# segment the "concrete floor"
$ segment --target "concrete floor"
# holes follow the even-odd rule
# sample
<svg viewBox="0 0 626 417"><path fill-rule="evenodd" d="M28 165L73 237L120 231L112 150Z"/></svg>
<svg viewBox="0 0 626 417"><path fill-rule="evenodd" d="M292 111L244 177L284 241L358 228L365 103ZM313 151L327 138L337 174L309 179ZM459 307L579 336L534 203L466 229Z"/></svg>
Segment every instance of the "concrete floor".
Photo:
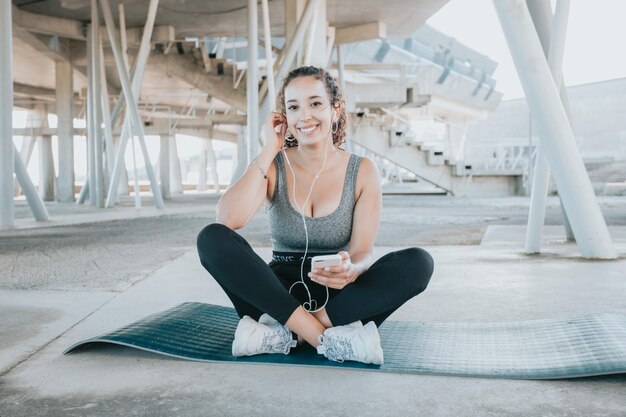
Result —
<svg viewBox="0 0 626 417"><path fill-rule="evenodd" d="M406 415L487 416L626 416L626 375L547 381L532 381L406 374L262 365L188 362L119 347L101 347L64 357L63 350L78 341L115 328L146 315L190 300L229 305L227 297L199 264L193 245L197 231L214 217L215 197L198 195L175 198L162 213L148 207L137 213L127 201L113 210L50 204L55 226L34 224L25 205L18 207L18 230L0 233L0 416L101 416L118 415L147 416L284 416L296 413L319 416L402 416ZM386 197L375 256L410 245L424 247L434 256L436 267L430 286L424 293L402 306L390 319L438 322L494 322L577 316L585 314L626 311L626 197L599 199L620 258L614 261L581 260L575 244L564 242L557 199L550 199L543 255L527 256L522 254L528 200L518 197L503 199L458 199L443 197ZM263 212L241 232L266 260L271 254Z"/></svg>

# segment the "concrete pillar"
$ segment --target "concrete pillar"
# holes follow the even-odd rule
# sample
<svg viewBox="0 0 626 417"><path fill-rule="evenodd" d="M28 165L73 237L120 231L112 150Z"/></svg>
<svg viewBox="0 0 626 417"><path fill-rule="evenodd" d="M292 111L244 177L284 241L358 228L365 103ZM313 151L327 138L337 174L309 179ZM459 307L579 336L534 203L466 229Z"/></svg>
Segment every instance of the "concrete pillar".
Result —
<svg viewBox="0 0 626 417"><path fill-rule="evenodd" d="M13 187L14 157L13 130L12 122L13 94L12 53L12 2L8 0L0 0L0 127L0 229L6 230L14 228L15 219Z"/></svg>
<svg viewBox="0 0 626 417"><path fill-rule="evenodd" d="M44 203L37 192L37 191L28 174L27 169L22 160L17 153L17 150L12 143L14 150L14 165L15 175L23 191L29 206L33 215L37 221L49 221L49 215Z"/></svg>
<svg viewBox="0 0 626 417"><path fill-rule="evenodd" d="M259 153L259 137L258 132L260 131L259 124L259 105L258 82L258 13L257 0L248 0L248 46L247 51L248 55L247 60L248 62L246 87L247 99L247 112L248 134L247 140L248 156L250 161Z"/></svg>
<svg viewBox="0 0 626 417"><path fill-rule="evenodd" d="M328 26L326 0L319 0L315 6L313 18L313 25L308 29L305 42L306 48L299 48L296 55L296 66L305 65L311 65L325 67L327 64L327 44L326 39ZM295 34L298 22L301 18L307 4L307 0L285 0L285 27L286 39L292 39L293 35Z"/></svg>
<svg viewBox="0 0 626 417"><path fill-rule="evenodd" d="M276 96L274 73L274 63L271 40L269 9L268 0L262 0L263 29L265 46L266 69L267 77L267 95L269 99L271 107L273 110ZM262 119L260 123L264 122Z"/></svg>
<svg viewBox="0 0 626 417"><path fill-rule="evenodd" d="M321 67L326 67L328 63L327 44L327 38L328 26L326 8L326 0L320 0L317 5L312 24L307 33L307 46L303 63L305 65L311 65Z"/></svg>
<svg viewBox="0 0 626 417"><path fill-rule="evenodd" d="M176 138L174 135L169 138L169 154L170 176L170 195L183 193L182 177L179 156L178 157Z"/></svg>
<svg viewBox="0 0 626 417"><path fill-rule="evenodd" d="M337 60L338 78L340 91L341 91L344 97L346 111L351 108L348 102L347 92L346 87L345 76L344 53L342 44L337 44L335 47ZM354 153L354 148L352 140L347 140L345 147L349 152Z"/></svg>
<svg viewBox="0 0 626 417"><path fill-rule="evenodd" d="M534 0L527 0L529 11L540 40L544 54L548 60L555 84L559 89L560 98L569 121L570 119L568 100L562 77L562 64L569 7L569 0L557 2L557 11L552 19L551 4L542 1ZM531 200L528 222L525 253L539 253L541 249L542 234L544 225L550 174L550 167L541 145L539 143L533 178ZM575 240L561 199L561 206L564 219L567 240Z"/></svg>
<svg viewBox="0 0 626 417"><path fill-rule="evenodd" d="M19 155L25 166L28 167L32 156L37 139L34 133L28 136L23 136L22 144L19 153ZM32 129L33 132L43 126L42 123L46 123L47 127L47 120L43 120L41 116L35 110L43 107L39 106L27 114L26 126ZM16 177L15 182L15 196L20 195L20 190L19 183Z"/></svg>
<svg viewBox="0 0 626 417"><path fill-rule="evenodd" d="M207 145L209 141L208 139L200 139L201 143L201 149L198 160L198 178L197 191L206 191L207 189Z"/></svg>
<svg viewBox="0 0 626 417"><path fill-rule="evenodd" d="M88 197L90 205L95 205L97 201L97 188L95 150L96 123L94 119L95 111L93 107L94 102L93 97L94 93L92 83L94 69L92 59L94 46L93 37L93 31L90 23L87 27L87 86L86 109L87 135L87 174L89 186L88 187Z"/></svg>
<svg viewBox="0 0 626 417"><path fill-rule="evenodd" d="M102 114L101 114L104 127L104 149L106 158L104 166L105 174L105 190L107 188L112 176L114 157L113 129L113 125L111 121L110 105L103 49L102 42L102 38L100 38L99 47L99 65L100 93L101 98L100 103Z"/></svg>
<svg viewBox="0 0 626 417"><path fill-rule="evenodd" d="M94 123L95 143L94 147L96 206L103 209L105 205L104 172L104 133L102 127L101 128L103 119L102 114L101 89L101 74L100 51L101 46L100 37L100 23L98 7L96 0L91 0L91 15L92 44L90 61L92 66L90 83L93 93L91 97L92 103L92 111Z"/></svg>
<svg viewBox="0 0 626 417"><path fill-rule="evenodd" d="M116 40L117 36L116 30L108 0L102 0L101 3L103 15L105 22L118 73L127 105L128 113L131 119L131 124L138 138L142 153L144 157L146 172L150 181L152 192L156 207L162 209L164 206L159 184L157 180L150 160L145 142L145 135L141 118L127 69L123 62L122 54ZM137 66L138 70L142 63L138 61L146 61L149 53L150 40L154 23L154 17L158 4L158 0L151 0L149 6L149 11L144 30L140 47L137 58L138 62ZM116 190L118 185L119 175L118 171L114 168L113 177L109 189L109 196L112 196L112 190ZM107 207L111 206L111 201L107 200Z"/></svg>
<svg viewBox="0 0 626 417"><path fill-rule="evenodd" d="M128 174L124 159L122 159L122 163L118 188L117 187L118 196L122 195L127 196L130 194L129 181ZM115 151L120 144L120 135L113 135L113 144L114 142L113 150L114 155ZM114 164L115 159L112 158L111 164ZM109 177L109 182L111 179Z"/></svg>
<svg viewBox="0 0 626 417"><path fill-rule="evenodd" d="M246 145L246 134L244 126L237 126L237 163L234 170L231 181L231 185L233 184L242 176L246 169L248 163Z"/></svg>
<svg viewBox="0 0 626 417"><path fill-rule="evenodd" d="M524 0L494 0L494 4L527 99L537 123L542 145L553 172L553 176L576 238L577 243L583 257L589 258L616 259L616 254L604 218L598 204L560 99L558 89L555 84L526 4Z"/></svg>
<svg viewBox="0 0 626 417"><path fill-rule="evenodd" d="M159 171L161 191L164 199L170 199L170 155L169 148L170 137L167 135L161 135L160 138Z"/></svg>
<svg viewBox="0 0 626 417"><path fill-rule="evenodd" d="M285 16L285 38L287 42L292 39L297 27L298 22L300 19L306 5L307 0L285 0L284 4L285 10L284 12ZM303 61L304 48L299 48L296 54L296 65L300 65ZM279 78L278 82L281 82Z"/></svg>
<svg viewBox="0 0 626 417"><path fill-rule="evenodd" d="M301 13L301 19L290 21L289 17L292 13L291 8L298 4L293 0L287 0L285 8L287 36L287 43L282 54L282 59L278 67L275 79L279 84L293 66L294 58L299 54L302 49L305 34L313 18L318 6L318 3L323 0L309 0ZM267 95L260 107L259 120L264 122L267 118L271 110L270 99ZM261 133L259 128L258 135ZM261 127L262 123L258 125Z"/></svg>
<svg viewBox="0 0 626 417"><path fill-rule="evenodd" d="M37 135L36 142L38 151L39 179L38 195L45 201L54 201L54 183L55 175L51 136L45 136ZM48 115L47 108L43 105L38 105L32 110L30 121L32 130L36 130L49 127L48 120Z"/></svg>
<svg viewBox="0 0 626 417"><path fill-rule="evenodd" d="M214 140L210 139L206 141L206 152L208 164L211 171L213 184L214 188L214 192L217 194L221 193L219 182L219 177L217 169L217 161L213 147L213 141ZM210 138L212 135L212 130L210 133Z"/></svg>
<svg viewBox="0 0 626 417"><path fill-rule="evenodd" d="M20 151L20 155L26 166L28 166L33 153L36 140L36 136L24 136L23 138L22 145ZM31 126L32 120L32 112L29 116L30 120L27 119L27 124Z"/></svg>
<svg viewBox="0 0 626 417"><path fill-rule="evenodd" d="M69 62L56 62L55 66L56 80L56 111L58 122L57 128L58 144L58 166L57 199L61 202L74 202L74 186L75 178L74 169L73 108L74 104L73 97L73 70Z"/></svg>
<svg viewBox="0 0 626 417"><path fill-rule="evenodd" d="M338 76L339 86L345 98L346 91L345 76L345 68L343 56L343 44L337 44L335 48L336 49L337 59ZM347 109L348 107L346 102Z"/></svg>
<svg viewBox="0 0 626 417"><path fill-rule="evenodd" d="M44 201L54 201L55 197L54 190L55 174L52 147L52 138L48 135L37 137L37 143L39 154L39 194Z"/></svg>

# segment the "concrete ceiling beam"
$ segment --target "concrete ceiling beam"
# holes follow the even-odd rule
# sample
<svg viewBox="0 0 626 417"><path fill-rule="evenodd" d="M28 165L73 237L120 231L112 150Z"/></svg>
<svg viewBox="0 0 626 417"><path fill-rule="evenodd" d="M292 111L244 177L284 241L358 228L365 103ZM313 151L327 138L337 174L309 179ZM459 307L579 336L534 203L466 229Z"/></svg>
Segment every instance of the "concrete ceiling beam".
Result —
<svg viewBox="0 0 626 417"><path fill-rule="evenodd" d="M165 119L169 118L174 119L180 118L181 120L178 126L193 127L203 127L207 128L210 124L214 124L218 125L222 124L227 125L245 125L247 122L247 118L245 115L227 114L210 114L200 117L186 117L179 112L175 114L168 113L163 111L152 111L144 109L141 109L142 115L157 119Z"/></svg>
<svg viewBox="0 0 626 417"><path fill-rule="evenodd" d="M34 48L34 49L56 62L70 62L70 49L67 40L56 38L55 37L51 38L38 34L32 32L25 27L14 25L13 35L20 39Z"/></svg>
<svg viewBox="0 0 626 417"><path fill-rule="evenodd" d="M209 136L209 125L199 126L189 125L186 123L180 123L176 128L174 133L183 134L191 136L207 138L232 142L236 142L237 138L236 134L214 127L212 135ZM58 132L58 128L13 128L13 135L18 136L56 136ZM156 136L169 135L170 133L167 127L159 126L147 126L144 128L146 136ZM117 127L113 131L114 136L121 134L121 128ZM80 135L80 132L75 133Z"/></svg>
<svg viewBox="0 0 626 417"><path fill-rule="evenodd" d="M48 35L56 35L60 37L86 41L85 26L82 21L70 19L45 15L25 11L13 6L12 12L14 26L26 28L31 32Z"/></svg>
<svg viewBox="0 0 626 417"><path fill-rule="evenodd" d="M176 41L174 26L164 25L166 26L155 26L152 33L151 40L151 44L165 44ZM135 28L127 28L126 31L127 45L130 47L138 47L140 44L143 32L143 27L137 27ZM104 46L110 46L110 43L105 26L100 26L100 35Z"/></svg>
<svg viewBox="0 0 626 417"><path fill-rule="evenodd" d="M347 27L335 28L335 45L378 39L385 39L387 36L386 24L381 21L376 21Z"/></svg>

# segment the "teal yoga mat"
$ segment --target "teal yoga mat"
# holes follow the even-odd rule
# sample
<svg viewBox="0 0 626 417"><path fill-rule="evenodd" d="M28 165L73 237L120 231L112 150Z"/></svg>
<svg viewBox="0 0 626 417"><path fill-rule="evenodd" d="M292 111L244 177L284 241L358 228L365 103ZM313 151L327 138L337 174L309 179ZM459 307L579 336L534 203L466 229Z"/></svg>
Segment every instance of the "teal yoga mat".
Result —
<svg viewBox="0 0 626 417"><path fill-rule="evenodd" d="M239 318L233 308L200 303L184 303L169 310L151 315L114 331L76 343L64 352L69 353L99 343L111 343L190 360L213 362L231 362L334 367L403 373L453 375L526 379L544 379L571 378L607 374L626 373L626 314L603 314L564 319L556 319L501 323L441 324L398 321L387 321L379 328L385 363L379 366L351 362L337 363L329 361L306 344L292 350L289 355L276 354L234 358L231 354L231 343Z"/></svg>

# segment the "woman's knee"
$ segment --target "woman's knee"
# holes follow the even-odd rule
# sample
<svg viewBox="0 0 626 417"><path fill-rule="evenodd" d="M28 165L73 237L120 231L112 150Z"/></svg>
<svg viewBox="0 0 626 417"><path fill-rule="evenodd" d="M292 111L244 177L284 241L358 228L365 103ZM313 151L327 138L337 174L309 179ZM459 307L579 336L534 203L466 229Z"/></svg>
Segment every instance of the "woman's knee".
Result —
<svg viewBox="0 0 626 417"><path fill-rule="evenodd" d="M200 252L207 250L213 250L219 247L225 243L225 239L231 234L232 230L226 226L220 223L212 223L203 228L197 236L197 247Z"/></svg>
<svg viewBox="0 0 626 417"><path fill-rule="evenodd" d="M402 256L406 257L407 270L411 271L410 276L411 276L410 283L411 289L418 294L424 291L428 285L434 270L434 261L431 255L425 250L421 248L413 247L400 251Z"/></svg>

